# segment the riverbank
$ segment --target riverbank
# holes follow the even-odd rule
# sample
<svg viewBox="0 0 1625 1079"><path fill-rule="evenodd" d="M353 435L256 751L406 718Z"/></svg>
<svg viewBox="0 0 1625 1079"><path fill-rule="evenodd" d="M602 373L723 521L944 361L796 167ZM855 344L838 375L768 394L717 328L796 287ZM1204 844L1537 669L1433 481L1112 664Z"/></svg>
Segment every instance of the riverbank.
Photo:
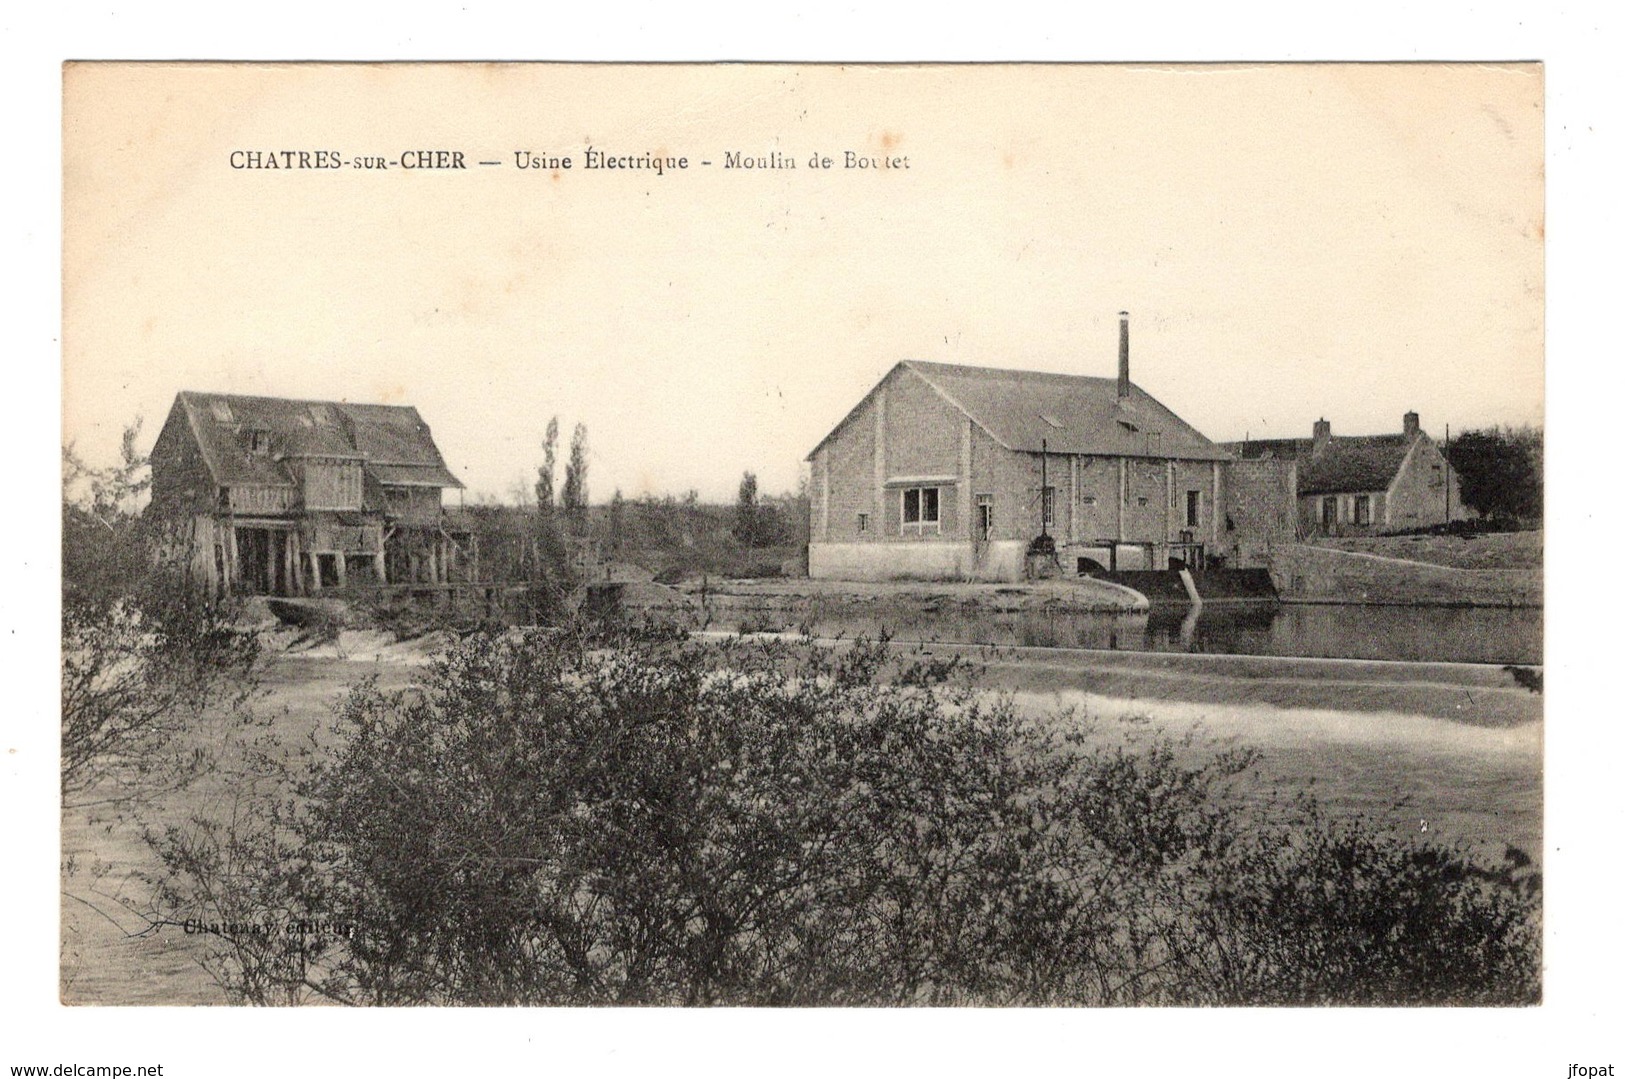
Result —
<svg viewBox="0 0 1625 1079"><path fill-rule="evenodd" d="M1544 594L1538 534L1523 533L1519 542L1487 543L1482 551L1468 551L1469 542L1461 537L1380 537L1326 540L1276 547L1270 554L1270 572L1282 601L1437 606L1542 607Z"/></svg>
<svg viewBox="0 0 1625 1079"><path fill-rule="evenodd" d="M880 606L905 603L923 611L970 610L1003 613L1036 610L1115 613L1145 611L1150 605L1143 593L1113 582L1077 577L1006 583L940 581L838 581L804 578L789 578L685 580L674 591L718 610L811 610L815 605L834 603L851 606Z"/></svg>

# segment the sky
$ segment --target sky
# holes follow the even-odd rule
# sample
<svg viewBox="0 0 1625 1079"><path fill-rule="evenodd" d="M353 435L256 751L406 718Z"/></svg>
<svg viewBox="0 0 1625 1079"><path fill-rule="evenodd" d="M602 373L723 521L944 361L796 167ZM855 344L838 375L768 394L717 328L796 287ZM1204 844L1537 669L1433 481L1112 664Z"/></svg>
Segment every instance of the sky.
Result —
<svg viewBox="0 0 1625 1079"><path fill-rule="evenodd" d="M123 426L139 415L151 440L179 389L416 405L469 497L509 497L532 482L548 417L588 428L590 497L698 492L707 500L731 500L745 469L770 493L794 488L806 453L902 358L1109 376L1116 372L1118 310L1130 311L1133 379L1213 440L1306 435L1321 416L1339 433L1396 432L1407 409L1432 433L1544 420L1543 73L1538 65L975 66L154 65L72 65L64 76L63 433L88 458L111 460ZM417 149L462 152L466 169L233 169L233 152L288 150L399 160ZM615 156L687 157L688 169L587 169L587 147ZM571 169L518 169L518 153L571 157ZM730 152L796 168L726 168ZM845 168L847 152L896 167Z"/></svg>

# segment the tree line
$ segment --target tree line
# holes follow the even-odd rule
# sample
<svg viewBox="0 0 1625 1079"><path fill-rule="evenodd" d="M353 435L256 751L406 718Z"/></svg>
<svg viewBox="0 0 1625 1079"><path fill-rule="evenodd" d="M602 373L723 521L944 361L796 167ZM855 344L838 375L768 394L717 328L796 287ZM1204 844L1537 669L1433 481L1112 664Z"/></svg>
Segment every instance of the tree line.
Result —
<svg viewBox="0 0 1625 1079"><path fill-rule="evenodd" d="M1515 427L1498 426L1461 432L1448 442L1446 451L1450 466L1457 476L1463 502L1489 521L1510 525L1539 524L1544 510L1544 437L1542 429L1530 426Z"/></svg>

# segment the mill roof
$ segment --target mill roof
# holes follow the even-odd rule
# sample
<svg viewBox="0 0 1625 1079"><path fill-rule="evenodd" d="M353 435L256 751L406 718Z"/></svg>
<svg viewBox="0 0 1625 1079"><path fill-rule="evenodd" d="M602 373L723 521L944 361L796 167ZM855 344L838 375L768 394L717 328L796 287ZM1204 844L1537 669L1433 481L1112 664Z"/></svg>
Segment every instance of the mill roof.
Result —
<svg viewBox="0 0 1625 1079"><path fill-rule="evenodd" d="M1299 493L1306 495L1386 490L1392 482L1417 440L1402 433L1360 436L1331 436L1318 445L1314 439L1268 439L1226 444L1242 460L1287 459L1299 461Z"/></svg>
<svg viewBox="0 0 1625 1079"><path fill-rule="evenodd" d="M905 369L918 376L1001 445L1013 451L1131 457L1226 460L1231 454L1206 438L1138 386L1130 384L1128 397L1119 399L1117 379L906 360L896 366L886 379ZM832 430L813 452L836 433Z"/></svg>
<svg viewBox="0 0 1625 1079"><path fill-rule="evenodd" d="M359 460L374 480L386 484L461 488L463 484L449 471L416 407L302 400L182 391L177 398L216 484L290 486L296 481L285 463L292 459L316 457ZM249 432L259 432L269 440L268 452L255 453L249 445Z"/></svg>

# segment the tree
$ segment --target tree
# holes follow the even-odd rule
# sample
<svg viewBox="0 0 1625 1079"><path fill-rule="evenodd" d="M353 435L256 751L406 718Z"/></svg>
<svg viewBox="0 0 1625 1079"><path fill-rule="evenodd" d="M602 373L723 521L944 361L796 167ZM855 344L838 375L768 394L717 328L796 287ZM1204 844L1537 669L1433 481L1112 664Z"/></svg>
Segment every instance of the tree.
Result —
<svg viewBox="0 0 1625 1079"><path fill-rule="evenodd" d="M1497 521L1538 521L1543 511L1543 433L1536 427L1495 427L1461 432L1448 446L1449 463L1459 480L1462 501L1485 517Z"/></svg>
<svg viewBox="0 0 1625 1079"><path fill-rule="evenodd" d="M62 448L62 538L64 596L75 602L94 602L103 608L132 589L148 571L152 560L141 535L140 500L150 488L149 458L135 449L143 422L139 418L123 428L118 465L96 469L82 460L72 444Z"/></svg>
<svg viewBox="0 0 1625 1079"><path fill-rule="evenodd" d="M536 502L539 514L545 517L551 514L555 505L555 474L558 433L558 416L553 416L548 422L545 433L543 447L544 455L543 464L539 467L535 488Z"/></svg>
<svg viewBox="0 0 1625 1079"><path fill-rule="evenodd" d="M171 524L162 506L138 507L150 484L149 459L136 451L140 420L124 428L119 464L99 469L87 465L70 446L63 449L63 549L61 786L70 805L91 796L102 802L136 800L158 789L185 784L206 768L206 762L181 746L180 737L210 709L246 703L257 685L258 639L234 627L235 609L192 588L181 569L160 559Z"/></svg>
<svg viewBox="0 0 1625 1079"><path fill-rule="evenodd" d="M574 428L561 496L563 510L570 528L575 535L584 535L586 531L588 498L587 475L587 429L583 423L578 422Z"/></svg>
<svg viewBox="0 0 1625 1079"><path fill-rule="evenodd" d="M753 472L747 471L743 475L738 490L735 519L734 534L738 541L744 545L753 547L760 544L761 534L757 478Z"/></svg>
<svg viewBox="0 0 1625 1079"><path fill-rule="evenodd" d="M610 549L617 552L621 549L626 538L627 519L626 504L621 490L618 486L614 491L610 502L608 515L609 545Z"/></svg>

